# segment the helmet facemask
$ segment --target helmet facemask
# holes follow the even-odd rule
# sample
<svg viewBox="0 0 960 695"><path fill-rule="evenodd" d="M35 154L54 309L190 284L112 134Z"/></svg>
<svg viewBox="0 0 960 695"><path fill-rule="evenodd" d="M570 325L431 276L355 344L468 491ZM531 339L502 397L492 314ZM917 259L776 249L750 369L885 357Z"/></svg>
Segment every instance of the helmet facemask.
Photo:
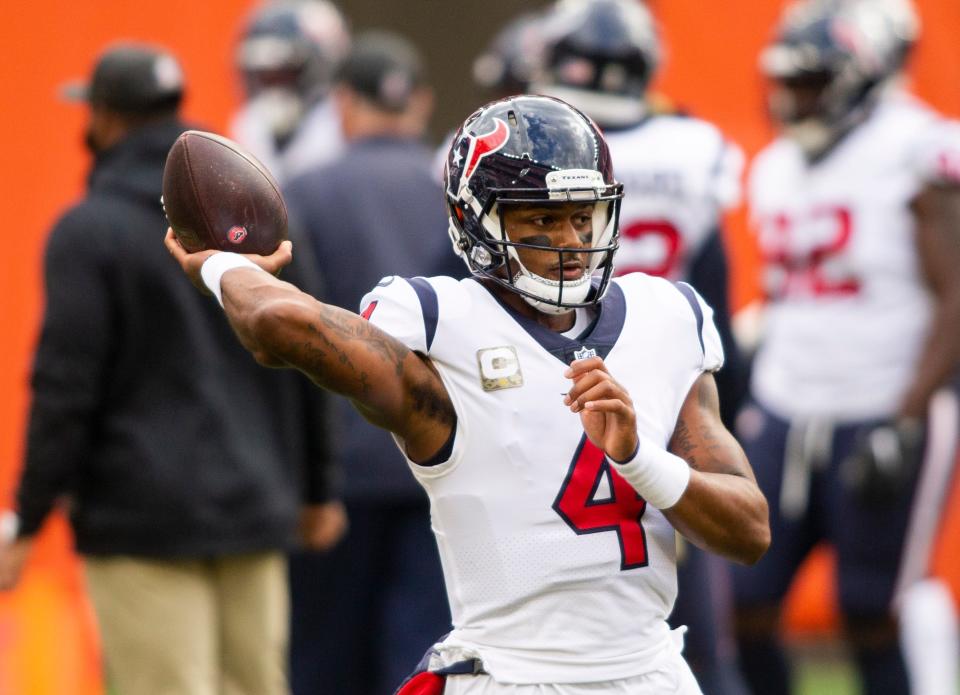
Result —
<svg viewBox="0 0 960 695"><path fill-rule="evenodd" d="M456 248L472 273L489 279L519 294L533 307L545 313L562 314L574 308L592 305L602 297L613 274L613 256L619 245L618 223L622 187L618 185L599 189L568 189L554 192L555 197L549 200L524 196L522 190L495 191L483 209L474 197L466 212L461 211L464 220L471 218L467 225L458 224L460 217L455 211L451 218L451 234ZM578 247L558 247L510 241L502 211L508 206L528 206L545 207L572 202L594 203L590 236L586 246ZM520 249L556 253L561 275L556 281L534 273L525 266L520 257ZM574 280L564 280L562 270L569 258L587 256L582 276ZM459 241L469 234L467 227L481 229L484 235L471 244Z"/></svg>
<svg viewBox="0 0 960 695"><path fill-rule="evenodd" d="M591 0L591 2L558 3L545 20L542 31L544 44L543 64L534 81L533 91L562 99L584 112L606 129L628 127L641 121L648 115L647 88L661 61L661 46L655 22L649 10L641 3L618 0Z"/></svg>
<svg viewBox="0 0 960 695"><path fill-rule="evenodd" d="M522 296L532 306L542 312L560 314L597 303L604 294L613 274L613 257L618 245L619 209L624 187L614 179L609 149L597 126L587 116L556 98L527 95L492 102L469 117L455 137L449 153L445 173L450 235L455 249L474 275L485 278ZM589 239L575 244L552 237L545 242L524 232L523 241L510 240L504 221L505 211L516 207L547 208L562 204L575 215L578 206L593 204ZM546 261L550 278L535 273L521 260L536 251L556 255L556 264ZM582 233L586 227L585 221L562 220Z"/></svg>
<svg viewBox="0 0 960 695"><path fill-rule="evenodd" d="M785 135L794 140L809 159L815 160L831 148L841 137L867 118L882 91L883 81L863 74L852 60L842 58L830 65L818 65L807 69L795 67L797 51L790 47L774 46L764 54L764 66L766 74L777 83L768 97L768 105L771 115L781 126Z"/></svg>
<svg viewBox="0 0 960 695"><path fill-rule="evenodd" d="M820 158L847 133L867 118L888 86L895 82L917 36L918 25L909 0L849 0L843 3L802 0L789 7L782 21L779 36L761 55L761 69L766 76L778 84L770 99L771 114L782 125L785 134L796 142L811 161ZM815 84L819 88L815 94L811 89Z"/></svg>
<svg viewBox="0 0 960 695"><path fill-rule="evenodd" d="M294 0L280 0L259 6L251 15L236 48L235 61L242 76L248 103L268 125L278 143L286 142L311 106L326 95L332 83L337 68L349 49L349 38L345 22L339 10L327 0L317 0L307 3Z"/></svg>

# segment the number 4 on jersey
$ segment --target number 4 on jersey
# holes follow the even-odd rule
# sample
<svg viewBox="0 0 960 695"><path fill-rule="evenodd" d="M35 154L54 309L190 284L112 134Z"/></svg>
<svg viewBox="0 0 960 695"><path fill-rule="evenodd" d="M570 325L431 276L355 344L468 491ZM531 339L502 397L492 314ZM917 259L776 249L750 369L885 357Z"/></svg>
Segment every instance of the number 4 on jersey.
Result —
<svg viewBox="0 0 960 695"><path fill-rule="evenodd" d="M621 571L647 566L648 562L645 533L640 521L646 509L646 502L636 492L610 465L603 452L590 442L584 435L571 463L568 473L552 507L578 535L611 531L617 534L621 552ZM605 477L609 486L610 496L605 499L596 499L596 495Z"/></svg>

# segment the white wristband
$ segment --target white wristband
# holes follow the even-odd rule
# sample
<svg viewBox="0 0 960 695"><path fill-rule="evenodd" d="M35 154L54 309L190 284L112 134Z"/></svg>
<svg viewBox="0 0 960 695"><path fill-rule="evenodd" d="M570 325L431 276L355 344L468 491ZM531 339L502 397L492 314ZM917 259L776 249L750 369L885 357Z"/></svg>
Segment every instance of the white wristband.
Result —
<svg viewBox="0 0 960 695"><path fill-rule="evenodd" d="M617 471L649 504L658 509L668 509L677 503L686 489L690 478L690 467L683 459L661 448L648 439L639 436L638 450L631 459L622 463L608 458Z"/></svg>
<svg viewBox="0 0 960 695"><path fill-rule="evenodd" d="M206 287L213 293L221 307L223 306L221 287L222 276L228 271L237 268L250 268L263 271L260 267L242 255L230 252L219 252L210 256L201 266L201 277Z"/></svg>

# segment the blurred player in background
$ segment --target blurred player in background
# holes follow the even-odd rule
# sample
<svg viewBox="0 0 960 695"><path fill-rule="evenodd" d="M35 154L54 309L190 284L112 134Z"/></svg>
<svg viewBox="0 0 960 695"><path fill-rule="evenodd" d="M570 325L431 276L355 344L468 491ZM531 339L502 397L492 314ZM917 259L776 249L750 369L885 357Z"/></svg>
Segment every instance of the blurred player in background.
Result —
<svg viewBox="0 0 960 695"><path fill-rule="evenodd" d="M960 131L897 87L899 74L918 33L917 18L907 0L815 1L791 5L760 62L771 83L769 107L783 134L757 156L750 175L749 200L764 261L766 324L752 376L753 404L738 417L738 431L771 504L773 540L770 553L753 570L735 569L740 652L748 678L758 693L788 693L789 671L777 637L780 604L799 565L816 542L828 540L837 550L840 606L846 635L867 695L911 692L898 638L898 615L911 616L915 605L947 594L919 581L926 576L932 542L950 476L957 439L957 398L947 386L957 370L960 343ZM955 692L957 644L949 644L953 608L949 601L929 615L927 643L909 669L916 694Z"/></svg>
<svg viewBox="0 0 960 695"><path fill-rule="evenodd" d="M295 695L329 692L341 695L382 695L397 685L436 637L450 629L450 615L443 593L443 576L431 531L428 499L409 474L389 434L368 424L346 399L337 399L336 461L341 461L350 532L330 554L301 553L291 560L293 615L291 642L292 685ZM366 292L387 274L420 275L463 275L463 266L450 251L440 186L430 172L430 153L422 139L432 111L433 99L420 56L411 44L395 34L369 32L359 36L340 71L332 97L340 114L346 145L338 159L292 180L284 192L291 212L306 232L325 283L325 302L354 311Z"/></svg>
<svg viewBox="0 0 960 695"><path fill-rule="evenodd" d="M261 4L248 18L237 47L236 63L242 77L246 100L230 125L231 135L261 161L281 183L337 156L342 148L342 136L336 110L327 95L337 68L349 48L349 37L345 21L337 8L326 0L282 0Z"/></svg>
<svg viewBox="0 0 960 695"><path fill-rule="evenodd" d="M727 290L727 263L721 230L723 212L739 202L743 154L712 125L697 118L658 111L648 88L661 60L661 48L654 20L644 4L627 0L563 0L541 21L539 31L543 48L540 71L530 91L557 96L579 108L596 121L603 130L625 191L621 212L621 237L616 269L620 275L636 271L691 283L711 304L726 356L724 368L716 374L724 421L730 424L746 390L746 375L730 330ZM728 568L721 560L685 544L678 567L679 589L671 624L689 626L685 654L704 691L709 695L739 695L746 690L736 665Z"/></svg>
<svg viewBox="0 0 960 695"><path fill-rule="evenodd" d="M690 286L638 274L612 279L612 262L617 246L620 187L613 176L608 148L595 125L569 105L548 97L521 96L490 104L471 115L456 136L448 158L446 191L451 236L474 278L384 278L361 302L362 317L322 303L271 276L290 260L289 243L267 258L208 251L187 255L170 232L166 244L193 282L218 296L241 342L265 365L300 368L318 384L350 398L367 419L391 431L413 474L427 491L455 626L432 650L400 692L422 695L547 695L701 693L666 622L675 593L675 528L712 550L741 562L755 562L769 544L766 506L740 448L721 422L712 374L724 359L709 308Z"/></svg>
<svg viewBox="0 0 960 695"><path fill-rule="evenodd" d="M476 58L473 64L472 73L475 84L483 90L487 101L528 92L531 80L539 64L542 49L540 28L544 12L525 12L511 20L493 37L485 51Z"/></svg>
<svg viewBox="0 0 960 695"><path fill-rule="evenodd" d="M77 85L71 93L89 105L86 143L94 159L86 196L59 219L48 240L45 262L46 307L32 375L33 392L24 467L17 494L17 541L0 545L0 589L15 585L33 539L53 506L67 497L71 522L96 614L110 688L124 695L215 695L227 691L241 695L282 695L288 692L285 673L288 612L284 550L294 543L302 477L309 477L313 517L312 541L317 548L332 545L343 529L336 502L327 502L329 470L323 401L302 376L262 371L236 343L225 320L185 284L177 266L157 247L166 225L160 201L163 168L169 148L186 127L177 115L185 86L178 62L165 50L134 44L110 48L99 60L88 85ZM302 260L289 270L305 287L315 288L312 268Z"/></svg>
<svg viewBox="0 0 960 695"><path fill-rule="evenodd" d="M475 58L472 68L473 81L482 93L481 103L529 92L530 82L541 59L542 49L539 29L544 12L524 12L512 19L497 32L483 52ZM446 160L456 129L452 129L442 140L435 152L432 167L438 181L442 182Z"/></svg>

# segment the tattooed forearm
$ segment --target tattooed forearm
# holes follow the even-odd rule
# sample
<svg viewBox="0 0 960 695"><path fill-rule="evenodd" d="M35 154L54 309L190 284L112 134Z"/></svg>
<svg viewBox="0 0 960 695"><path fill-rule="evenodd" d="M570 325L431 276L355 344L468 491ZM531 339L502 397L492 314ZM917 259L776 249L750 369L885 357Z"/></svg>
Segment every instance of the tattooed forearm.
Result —
<svg viewBox="0 0 960 695"><path fill-rule="evenodd" d="M375 329L368 322L358 322L355 315L325 306L320 318L325 328L330 330L336 337L350 341L362 341L366 347L375 351L385 360L394 367L396 373L400 376L403 361L410 353L409 349L398 341ZM323 336L324 340L331 342L327 336Z"/></svg>
<svg viewBox="0 0 960 695"><path fill-rule="evenodd" d="M697 469L697 464L696 457L694 453L696 447L686 422L681 418L677 424L673 436L669 445L669 449L674 453L684 459L693 468Z"/></svg>
<svg viewBox="0 0 960 695"><path fill-rule="evenodd" d="M296 292L292 297L273 298L262 307L246 310L245 316L236 319L238 332L247 336L247 343L262 364L298 368L321 387L346 397L370 421L422 446L431 444L437 430L435 423L450 425L455 422L454 409L442 380L428 358L414 352L400 341L349 311L320 303Z"/></svg>
<svg viewBox="0 0 960 695"><path fill-rule="evenodd" d="M730 433L723 428L719 419L719 401L715 385L712 380L703 379L696 386L696 401L687 401L682 410L669 445L670 450L685 460L694 469L703 472L741 476L745 476L745 458L739 446Z"/></svg>
<svg viewBox="0 0 960 695"><path fill-rule="evenodd" d="M697 396L700 407L710 411L714 411L719 412L719 395L714 381L706 381L700 380L697 384L698 391Z"/></svg>
<svg viewBox="0 0 960 695"><path fill-rule="evenodd" d="M446 425L455 425L456 416L451 401L443 394L439 393L429 384L416 384L411 387L409 394L412 408L416 411L424 414L429 418Z"/></svg>

